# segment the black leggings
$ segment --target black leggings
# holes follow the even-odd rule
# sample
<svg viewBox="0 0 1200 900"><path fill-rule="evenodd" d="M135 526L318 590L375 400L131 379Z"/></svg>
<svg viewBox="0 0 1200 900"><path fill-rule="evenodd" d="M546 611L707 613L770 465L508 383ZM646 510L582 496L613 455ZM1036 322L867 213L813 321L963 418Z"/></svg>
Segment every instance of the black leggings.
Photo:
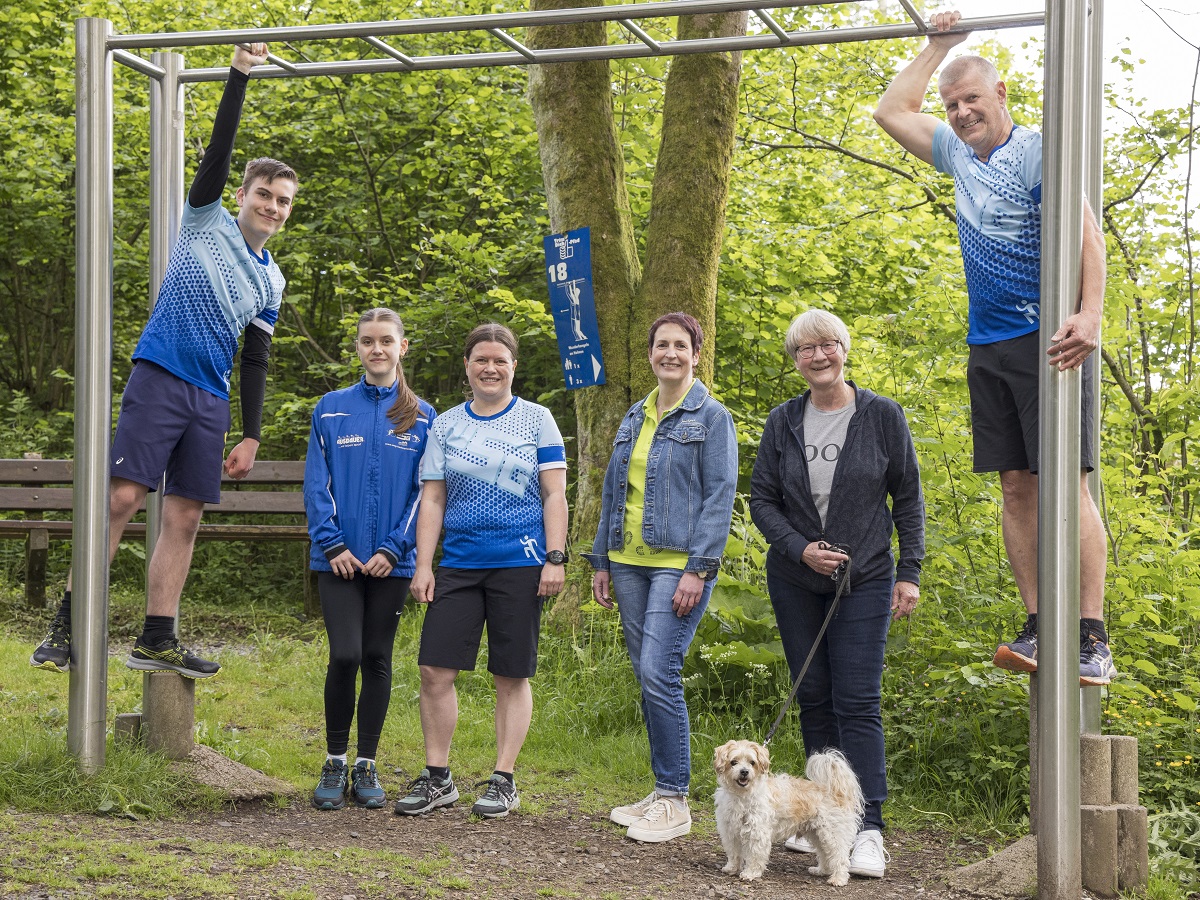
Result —
<svg viewBox="0 0 1200 900"><path fill-rule="evenodd" d="M358 702L358 757L375 758L390 699L393 649L400 614L411 579L398 577L376 578L359 573L350 581L329 572L317 572L323 617L329 641L329 657L324 693L328 754L339 755L347 753L351 725L354 715L356 678L361 667L362 687Z"/></svg>

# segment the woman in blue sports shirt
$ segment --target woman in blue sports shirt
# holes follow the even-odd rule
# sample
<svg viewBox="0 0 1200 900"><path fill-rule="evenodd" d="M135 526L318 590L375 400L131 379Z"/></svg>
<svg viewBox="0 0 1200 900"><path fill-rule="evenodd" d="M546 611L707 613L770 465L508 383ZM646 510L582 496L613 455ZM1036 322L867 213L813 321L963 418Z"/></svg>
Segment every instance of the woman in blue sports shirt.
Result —
<svg viewBox="0 0 1200 900"><path fill-rule="evenodd" d="M387 308L375 308L360 316L355 347L366 373L356 385L326 394L314 409L306 463L304 494L311 544L310 568L315 571L329 643L329 659L324 690L327 757L311 802L319 809L341 809L349 796L360 807L381 808L387 800L376 773L375 755L390 700L393 646L398 620L414 570L420 463L435 410L407 386L401 362L409 347L399 315ZM356 678L361 668L362 686L358 701L357 761L350 767L347 754L355 703Z"/></svg>

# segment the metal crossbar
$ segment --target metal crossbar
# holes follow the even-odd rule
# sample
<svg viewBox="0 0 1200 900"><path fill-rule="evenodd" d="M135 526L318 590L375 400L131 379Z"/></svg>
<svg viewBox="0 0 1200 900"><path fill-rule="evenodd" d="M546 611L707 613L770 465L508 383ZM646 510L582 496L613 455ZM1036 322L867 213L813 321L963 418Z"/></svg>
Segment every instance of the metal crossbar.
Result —
<svg viewBox="0 0 1200 900"><path fill-rule="evenodd" d="M220 45L253 41L287 44L308 41L362 41L385 56L318 61L288 60L272 55L272 65L254 68L255 78L303 77L526 65L591 60L662 57L686 54L771 49L913 37L926 33L927 26L912 0L899 0L906 17L901 21L862 27L788 31L777 11L860 3L864 0L810 0L781 4L750 0L660 0L652 2L570 9L269 28L148 34L110 35L106 43L117 61L155 78L154 67L130 50ZM687 15L713 14L744 10L754 13L762 27L759 33L689 40L654 38L647 21ZM588 23L613 23L636 40L537 51L511 34L514 29ZM483 41L502 44L506 49L420 55L396 46L395 38L432 35L475 35ZM1045 23L1043 9L1023 13L965 19L953 30L962 32L1039 26ZM198 68L180 72L179 82L190 83L225 80L228 68Z"/></svg>

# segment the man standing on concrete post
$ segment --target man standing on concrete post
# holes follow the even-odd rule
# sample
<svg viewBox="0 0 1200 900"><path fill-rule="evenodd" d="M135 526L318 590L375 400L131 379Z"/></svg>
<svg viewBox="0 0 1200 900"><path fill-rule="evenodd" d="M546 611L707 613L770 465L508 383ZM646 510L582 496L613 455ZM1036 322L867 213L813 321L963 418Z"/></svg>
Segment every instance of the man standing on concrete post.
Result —
<svg viewBox="0 0 1200 900"><path fill-rule="evenodd" d="M215 676L221 666L183 648L175 636L175 622L204 504L220 502L222 469L233 478L244 478L253 467L259 443L269 350L286 280L264 245L289 218L297 188L296 172L277 160L262 158L250 161L236 194L237 218L221 205L251 68L266 62L267 45L259 43L237 48L207 148L192 184L155 307L133 354L135 364L124 392L111 457L109 560L115 557L125 526L166 473L160 536L149 568L145 625L126 663L131 669L173 671L192 679ZM71 595L70 579L46 640L31 655L32 666L66 672L70 661ZM244 330L240 372L243 438L221 464L230 425L229 390L234 357Z"/></svg>
<svg viewBox="0 0 1200 900"><path fill-rule="evenodd" d="M968 377L976 472L999 471L1003 498L1002 526L1005 549L1028 616L1016 639L998 646L993 662L1010 671L1033 672L1037 670L1039 389L1042 135L1013 122L1006 105L1006 86L991 63L977 55L958 58L947 66L937 82L947 122L920 111L929 82L952 48L968 38L968 32L948 33L962 18L957 11L935 14L927 44L886 90L873 117L906 151L954 177L958 227L969 298ZM1103 621L1106 542L1100 515L1087 486L1086 473L1093 468L1092 356L1099 339L1105 280L1104 240L1094 216L1085 201L1081 284L1078 308L1051 337L1049 364L1063 370L1084 366L1081 426L1080 537L1080 684L1107 684L1116 673Z"/></svg>

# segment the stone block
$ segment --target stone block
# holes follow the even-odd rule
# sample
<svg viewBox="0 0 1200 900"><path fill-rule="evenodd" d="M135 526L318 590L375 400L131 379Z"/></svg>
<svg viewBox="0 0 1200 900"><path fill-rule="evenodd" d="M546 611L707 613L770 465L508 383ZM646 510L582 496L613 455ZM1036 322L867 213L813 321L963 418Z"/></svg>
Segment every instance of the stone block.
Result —
<svg viewBox="0 0 1200 900"><path fill-rule="evenodd" d="M1148 814L1145 807L1134 805L1116 805L1118 821L1118 885L1121 891L1136 893L1143 893L1148 885Z"/></svg>
<svg viewBox="0 0 1200 900"><path fill-rule="evenodd" d="M1139 800L1138 775L1138 747L1137 738L1132 736L1110 736L1112 763L1112 803L1119 805L1137 806Z"/></svg>
<svg viewBox="0 0 1200 900"><path fill-rule="evenodd" d="M1118 893L1118 818L1116 807L1083 805L1080 810L1081 866L1082 886L1099 897L1115 897Z"/></svg>
<svg viewBox="0 0 1200 900"><path fill-rule="evenodd" d="M1111 743L1108 736L1083 733L1080 737L1080 801L1082 806L1106 806L1112 804L1112 770Z"/></svg>
<svg viewBox="0 0 1200 900"><path fill-rule="evenodd" d="M140 737L141 715L137 713L117 714L114 721L114 743L118 745L127 745L138 744Z"/></svg>
<svg viewBox="0 0 1200 900"><path fill-rule="evenodd" d="M194 746L195 704L195 681L172 672L146 672L143 677L143 696L142 733L147 749L161 753L171 760L187 759Z"/></svg>

